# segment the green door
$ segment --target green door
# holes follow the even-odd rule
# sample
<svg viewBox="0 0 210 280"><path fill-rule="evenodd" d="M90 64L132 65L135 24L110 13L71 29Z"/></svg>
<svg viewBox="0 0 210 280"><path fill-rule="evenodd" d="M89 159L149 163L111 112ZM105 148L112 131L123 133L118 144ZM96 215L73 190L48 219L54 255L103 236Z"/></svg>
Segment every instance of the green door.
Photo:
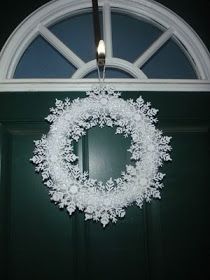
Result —
<svg viewBox="0 0 210 280"><path fill-rule="evenodd" d="M0 98L0 205L0 251L1 279L16 280L41 279L70 279L74 280L89 279L105 280L112 279L180 279L209 279L209 264L210 248L209 235L210 221L209 217L210 211L209 197L210 193L209 175L210 157L209 149L210 101L210 93L175 93L171 92L159 93L141 93L144 99L151 102L152 106L159 109L158 117L159 121L158 126L168 135L173 137L171 143L173 150L171 154L173 161L164 165L162 171L166 173L161 200L154 200L140 209L134 206L127 209L126 216L115 224L110 224L104 229L100 224L89 221L84 221L84 214L78 212L69 217L65 210L61 210L50 201L47 188L43 184L40 176L35 173L34 166L29 160L32 155L34 147L33 140L39 139L43 133L47 133L49 126L44 120L48 113L50 107L54 106L55 98L63 99L68 96L69 98L84 97L85 93L44 93L21 92L17 93L1 93ZM88 131L87 137L82 138L78 146L81 167L89 172L91 177L98 179L105 180L110 177L119 177L129 159L129 155L126 151L129 144L128 140L119 135L115 135L111 128L101 128L97 127ZM137 92L124 92L121 97L135 99L141 94Z"/></svg>

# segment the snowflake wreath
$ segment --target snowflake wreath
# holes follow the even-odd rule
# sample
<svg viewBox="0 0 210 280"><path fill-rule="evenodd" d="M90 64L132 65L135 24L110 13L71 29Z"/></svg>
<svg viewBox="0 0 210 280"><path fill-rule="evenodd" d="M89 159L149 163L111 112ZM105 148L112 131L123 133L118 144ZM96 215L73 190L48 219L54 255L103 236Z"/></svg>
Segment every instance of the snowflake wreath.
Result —
<svg viewBox="0 0 210 280"><path fill-rule="evenodd" d="M51 124L48 135L43 135L41 140L34 141L35 145L34 155L31 160L36 166L35 171L41 172L44 183L50 190L49 192L52 200L61 208L65 207L70 215L77 209L85 212L85 220L92 219L95 221L99 221L105 226L111 221L115 223L118 217L125 217L125 208L134 203L141 208L145 199L148 203L152 198L160 198L160 190L164 186L161 182L165 174L158 171L163 162L171 160L170 156L167 152L171 150L169 143L171 137L163 136L161 131L155 128L154 123L158 122L155 116L158 110L150 107L150 103L145 103L141 96L135 101L131 100L126 101L120 98L120 93L116 92L111 88L107 86L99 86L88 92L86 98L77 98L71 102L67 97L64 101L56 100L56 107L50 109L51 114L46 118ZM101 127L105 126L112 127L116 127L116 134L122 134L126 137L130 135L131 139L131 145L128 150L135 165L126 165L126 171L121 172L121 177L116 179L111 178L105 183L88 177L88 172L81 172L78 163L78 158L73 149L74 142L79 140L81 136L85 135L87 130L98 125Z"/></svg>

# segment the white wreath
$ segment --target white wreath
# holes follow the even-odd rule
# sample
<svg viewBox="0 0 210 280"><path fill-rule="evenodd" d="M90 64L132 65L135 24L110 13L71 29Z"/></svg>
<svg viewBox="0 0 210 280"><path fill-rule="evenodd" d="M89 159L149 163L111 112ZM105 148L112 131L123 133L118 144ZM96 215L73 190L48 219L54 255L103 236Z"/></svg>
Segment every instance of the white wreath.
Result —
<svg viewBox="0 0 210 280"><path fill-rule="evenodd" d="M100 86L86 93L88 97L80 99L78 98L71 102L67 97L64 101L56 100L56 107L50 109L51 113L46 119L52 123L48 135L43 135L41 140L35 141L35 146L34 155L31 160L36 166L35 171L41 172L44 183L49 187L50 191L51 199L62 208L66 207L70 216L77 208L85 213L85 220L91 219L101 222L105 227L110 221L116 222L118 217L124 217L125 213L125 208L135 202L141 208L143 204L143 200L150 201L152 197L156 198L160 198L160 193L159 189L163 187L161 181L165 174L158 172L158 168L163 165L163 161L172 160L167 152L171 150L169 143L171 137L163 136L161 131L155 128L154 123L158 122L155 116L158 110L150 107L150 103L145 103L140 96L136 101L130 100L126 101L120 98L120 93L115 92L112 88L106 86L100 87ZM121 177L116 179L111 178L104 184L100 181L95 180L88 177L88 172L81 172L77 162L78 158L74 152L73 145L74 141L78 141L80 137L86 134L86 130L98 125L101 127L105 126L116 127L116 134L122 134L126 137L131 135L131 145L128 150L131 154L131 158L134 162L134 165L126 165L126 172L121 172Z"/></svg>

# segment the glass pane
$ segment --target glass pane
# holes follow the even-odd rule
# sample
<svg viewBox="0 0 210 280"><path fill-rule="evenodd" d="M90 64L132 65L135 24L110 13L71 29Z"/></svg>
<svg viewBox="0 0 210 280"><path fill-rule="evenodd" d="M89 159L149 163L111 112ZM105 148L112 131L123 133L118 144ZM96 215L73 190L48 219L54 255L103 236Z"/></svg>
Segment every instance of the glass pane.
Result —
<svg viewBox="0 0 210 280"><path fill-rule="evenodd" d="M160 78L181 79L197 79L196 74L189 60L186 56L183 51L174 39L171 39L160 48L145 64L142 68L143 72L150 78Z"/></svg>
<svg viewBox="0 0 210 280"><path fill-rule="evenodd" d="M50 28L51 31L66 45L77 55L86 62L95 59L96 52L94 35L92 13L83 13L85 14L80 14L64 20L57 23ZM100 12L100 19L101 23L100 25L102 29L102 27L102 15ZM102 31L101 29L101 35Z"/></svg>
<svg viewBox="0 0 210 280"><path fill-rule="evenodd" d="M68 62L62 55L49 44L39 35L29 46L24 53L21 58L17 66L14 76L14 78L69 78L75 71L75 67Z"/></svg>
<svg viewBox="0 0 210 280"><path fill-rule="evenodd" d="M128 15L116 13L114 11L112 14L112 26L113 48L113 55L131 62L134 62L152 43L154 41L160 36L162 32L156 27L147 22L138 19Z"/></svg>

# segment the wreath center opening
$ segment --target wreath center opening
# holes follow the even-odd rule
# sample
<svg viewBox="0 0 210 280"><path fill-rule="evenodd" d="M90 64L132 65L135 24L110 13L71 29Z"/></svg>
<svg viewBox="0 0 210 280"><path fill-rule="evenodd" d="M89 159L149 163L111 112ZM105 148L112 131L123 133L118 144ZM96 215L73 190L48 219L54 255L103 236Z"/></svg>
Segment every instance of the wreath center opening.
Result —
<svg viewBox="0 0 210 280"><path fill-rule="evenodd" d="M128 150L131 144L131 137L129 136L125 138L122 134L116 134L116 129L111 127L106 127L100 128L99 125L88 130L86 135L83 139L84 143L84 171L88 171L89 175L89 178L95 179L101 181L105 183L111 178L115 179L121 177L122 171L126 171L126 164L130 164L134 163L130 158L131 154Z"/></svg>

